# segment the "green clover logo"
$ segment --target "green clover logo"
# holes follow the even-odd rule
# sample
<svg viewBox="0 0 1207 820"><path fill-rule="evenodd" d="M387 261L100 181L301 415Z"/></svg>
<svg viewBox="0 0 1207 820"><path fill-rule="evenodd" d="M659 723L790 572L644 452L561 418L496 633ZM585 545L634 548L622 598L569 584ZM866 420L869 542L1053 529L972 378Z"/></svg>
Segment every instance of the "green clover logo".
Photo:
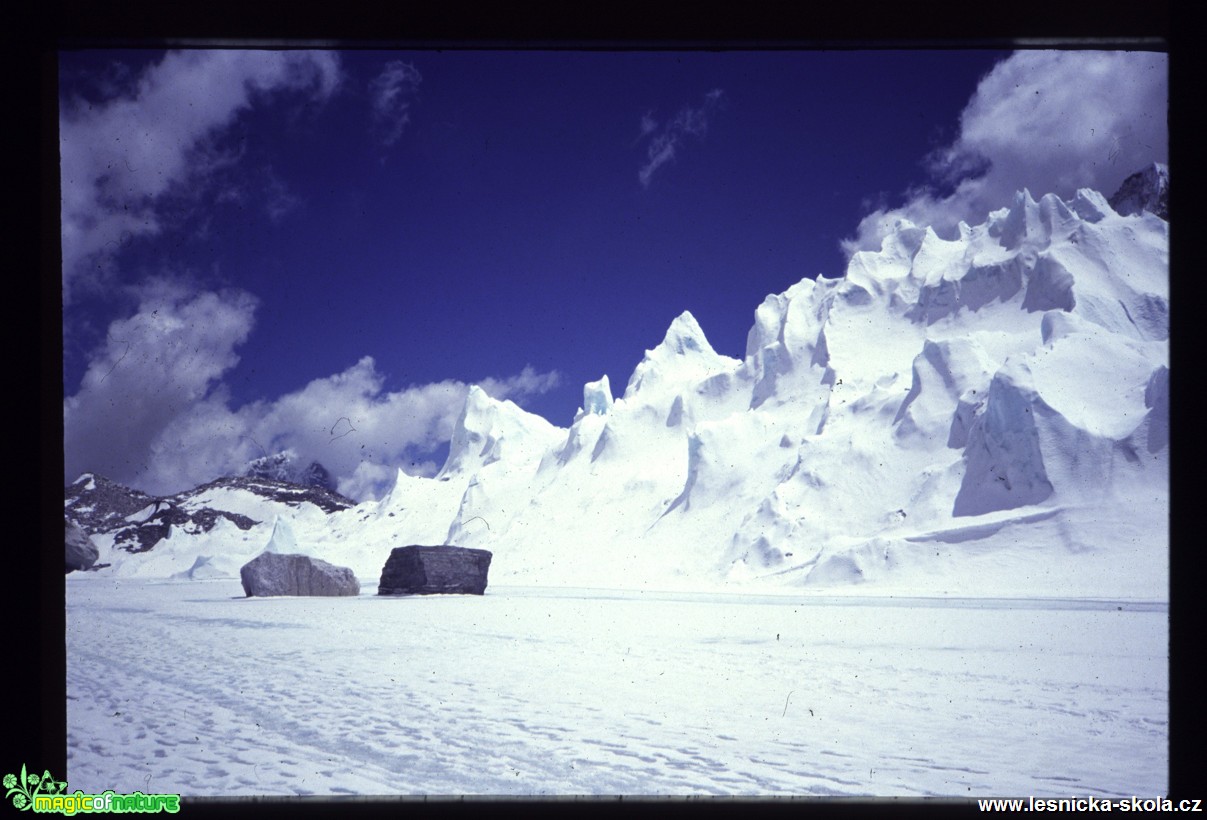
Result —
<svg viewBox="0 0 1207 820"><path fill-rule="evenodd" d="M66 789L67 785L65 781L56 781L47 769L41 776L34 773L29 773L23 763L19 777L13 774L5 774L0 782L7 791L4 797L11 798L14 807L20 810L28 810L32 808L34 795L44 792L48 794L62 794Z"/></svg>

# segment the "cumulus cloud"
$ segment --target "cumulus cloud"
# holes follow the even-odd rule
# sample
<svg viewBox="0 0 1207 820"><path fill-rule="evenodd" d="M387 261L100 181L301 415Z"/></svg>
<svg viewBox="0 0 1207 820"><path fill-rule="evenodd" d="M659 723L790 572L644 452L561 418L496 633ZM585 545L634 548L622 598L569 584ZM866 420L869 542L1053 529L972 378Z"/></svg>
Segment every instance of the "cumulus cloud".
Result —
<svg viewBox="0 0 1207 820"><path fill-rule="evenodd" d="M410 108L423 77L413 65L398 60L387 63L383 70L370 84L373 122L379 138L385 146L390 146L397 142L410 119Z"/></svg>
<svg viewBox="0 0 1207 820"><path fill-rule="evenodd" d="M313 51L276 52L247 50L172 52L136 79L113 88L119 95L98 104L67 97L60 104L60 162L62 193L61 209L64 300L70 301L71 286L86 269L96 269L133 237L157 234L166 227L162 206L168 195L186 196L197 191L216 169L238 161L239 154L215 149L214 140L243 112L268 95L290 92L323 102L337 89L341 78L338 57L334 53Z"/></svg>
<svg viewBox="0 0 1207 820"><path fill-rule="evenodd" d="M373 359L367 356L340 373L313 380L300 389L272 400L234 407L222 378L239 361L234 349L249 337L257 301L243 291L189 292L181 286L161 281L147 287L136 314L112 323L105 343L95 351L79 391L64 402L66 480L88 470L155 494L170 494L239 470L254 458L289 449L304 461L322 461L347 494L371 494L381 489L381 481L400 467L410 473L429 475L437 470L430 455L449 440L471 385L454 379L389 391ZM519 400L551 390L559 381L557 372L540 373L527 366L516 376L483 379L481 387L494 397Z"/></svg>
<svg viewBox="0 0 1207 820"><path fill-rule="evenodd" d="M647 113L642 117L638 142L646 141L646 160L639 170L638 177L643 187L648 188L655 172L668 162L673 161L686 136L703 137L707 130L711 116L724 104L724 92L720 89L714 89L705 95L703 103L698 107L684 105L668 123L661 125L653 118L652 113Z"/></svg>
<svg viewBox="0 0 1207 820"><path fill-rule="evenodd" d="M351 475L339 480L336 490L347 497L360 500L380 498L383 490L391 487L398 468L366 461L359 463ZM411 475L434 475L437 469L433 462L427 462L424 467L431 465L431 469L407 470Z"/></svg>
<svg viewBox="0 0 1207 820"><path fill-rule="evenodd" d="M160 279L145 286L139 308L133 316L112 322L105 340L94 353L77 393L64 401L66 471L69 478L88 469L127 479L151 470L155 444L181 415L220 400L215 391L219 378L239 361L234 349L246 339L252 327L256 299L241 291L189 295L178 285Z"/></svg>
<svg viewBox="0 0 1207 820"><path fill-rule="evenodd" d="M930 176L929 183L907 192L904 206L878 209L862 219L855 237L842 242L847 255L859 250L878 249L885 233L902 217L918 224L933 224L941 234L950 234L960 220L976 225L991 211L1009 204L1015 192L1027 188L1035 198L1051 192L1066 198L1086 186L1110 196L1126 177L1153 161L1168 162L1168 57L1163 53L1112 51L1020 51L996 65L983 79L961 115L959 134L953 143L933 152L923 161Z"/></svg>

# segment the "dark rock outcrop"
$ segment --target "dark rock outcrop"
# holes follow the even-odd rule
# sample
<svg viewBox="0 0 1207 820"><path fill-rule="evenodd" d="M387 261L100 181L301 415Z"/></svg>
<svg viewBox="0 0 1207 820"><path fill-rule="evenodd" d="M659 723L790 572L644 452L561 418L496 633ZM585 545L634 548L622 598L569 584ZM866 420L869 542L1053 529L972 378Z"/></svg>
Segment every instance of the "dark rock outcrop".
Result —
<svg viewBox="0 0 1207 820"><path fill-rule="evenodd" d="M378 591L379 595L430 594L446 593L483 595L487 583L487 577L492 555L489 551L451 546L412 546L393 548L383 568Z"/></svg>
<svg viewBox="0 0 1207 820"><path fill-rule="evenodd" d="M313 461L307 466L301 467L293 450L279 453L258 458L249 463L243 472L243 477L268 479L300 485L318 487L332 492L336 492L336 480L320 462Z"/></svg>
<svg viewBox="0 0 1207 820"><path fill-rule="evenodd" d="M210 532L223 518L242 530L248 530L259 522L246 515L217 507L213 491L239 490L296 508L305 503L313 504L328 514L354 506L355 502L323 486L297 484L270 478L249 476L225 477L168 497L155 497L110 481L102 476L86 473L65 489L65 513L90 535L113 534L115 548L132 553L147 552L167 536L173 527L190 534ZM314 464L310 466L325 474L321 465Z"/></svg>
<svg viewBox="0 0 1207 820"><path fill-rule="evenodd" d="M1169 175L1168 166L1160 163L1154 163L1125 179L1116 193L1110 197L1109 203L1116 212L1124 216L1132 215L1147 211L1169 221Z"/></svg>
<svg viewBox="0 0 1207 820"><path fill-rule="evenodd" d="M337 492L337 484L334 477L330 473L321 463L316 461L311 463L294 478L295 482L304 486L315 486L333 492Z"/></svg>
<svg viewBox="0 0 1207 820"><path fill-rule="evenodd" d="M66 528L65 564L67 573L77 570L83 571L93 567L99 556L99 550L85 531L67 520Z"/></svg>
<svg viewBox="0 0 1207 820"><path fill-rule="evenodd" d="M157 500L143 520L131 522L117 531L114 540L114 547L133 553L150 551L161 540L168 537L171 527L176 527L190 533L210 532L220 519L227 519L241 530L248 530L258 522L244 515L227 511L204 508L189 511L167 500Z"/></svg>
<svg viewBox="0 0 1207 820"><path fill-rule="evenodd" d="M240 571L242 584L247 597L284 596L354 596L360 593L359 582L350 568L336 566L325 561L300 554L282 554L265 552L244 565Z"/></svg>
<svg viewBox="0 0 1207 820"><path fill-rule="evenodd" d="M82 529L91 536L113 531L127 524L127 517L145 509L156 501L154 497L109 480L102 476L86 472L65 489L65 513Z"/></svg>
<svg viewBox="0 0 1207 820"><path fill-rule="evenodd" d="M290 482L272 479L242 476L238 477L226 477L201 485L194 489L171 496L167 500L180 504L188 503L214 489L228 489L245 490L266 499L283 503L296 507L306 501L329 513L355 506L355 502L331 490L315 485L305 486Z"/></svg>

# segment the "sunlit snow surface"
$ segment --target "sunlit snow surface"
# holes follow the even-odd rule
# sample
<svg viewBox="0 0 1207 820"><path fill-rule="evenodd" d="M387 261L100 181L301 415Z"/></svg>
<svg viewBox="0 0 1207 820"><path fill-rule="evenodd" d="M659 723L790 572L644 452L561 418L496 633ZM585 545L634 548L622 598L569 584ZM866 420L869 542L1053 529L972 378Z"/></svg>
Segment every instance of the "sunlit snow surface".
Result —
<svg viewBox="0 0 1207 820"><path fill-rule="evenodd" d="M1159 795L1168 789L1168 606L1158 602L675 593L491 586L485 596L378 597L372 584L357 598L244 598L238 580L185 581L73 577L67 579L68 781L73 789L194 795L395 794L1031 795Z"/></svg>

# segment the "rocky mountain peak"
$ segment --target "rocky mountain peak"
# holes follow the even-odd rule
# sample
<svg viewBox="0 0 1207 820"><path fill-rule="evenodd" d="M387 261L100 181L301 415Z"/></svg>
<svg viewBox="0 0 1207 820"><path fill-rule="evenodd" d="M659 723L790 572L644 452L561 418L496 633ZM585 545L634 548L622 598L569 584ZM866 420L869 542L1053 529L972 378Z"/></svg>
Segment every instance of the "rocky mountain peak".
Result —
<svg viewBox="0 0 1207 820"><path fill-rule="evenodd" d="M242 476L257 479L269 479L301 485L319 487L335 493L337 487L335 479L325 467L317 461L311 461L308 465L303 466L296 452L290 449L281 452L260 457L248 463L242 472Z"/></svg>
<svg viewBox="0 0 1207 820"><path fill-rule="evenodd" d="M1114 195L1110 197L1109 203L1114 210L1121 215L1127 216L1147 211L1168 221L1169 217L1169 170L1167 165L1155 162L1126 178Z"/></svg>
<svg viewBox="0 0 1207 820"><path fill-rule="evenodd" d="M237 510L227 509L231 501L222 497L232 491L249 493L262 499L295 508L307 502L329 513L355 506L355 502L323 486L299 484L268 477L236 476L221 478L187 491L164 497L152 496L93 474L84 474L65 490L65 518L90 535L112 534L114 547L130 552L149 551L170 534L173 527L188 533L210 532L221 520L229 521L243 531L261 522Z"/></svg>

